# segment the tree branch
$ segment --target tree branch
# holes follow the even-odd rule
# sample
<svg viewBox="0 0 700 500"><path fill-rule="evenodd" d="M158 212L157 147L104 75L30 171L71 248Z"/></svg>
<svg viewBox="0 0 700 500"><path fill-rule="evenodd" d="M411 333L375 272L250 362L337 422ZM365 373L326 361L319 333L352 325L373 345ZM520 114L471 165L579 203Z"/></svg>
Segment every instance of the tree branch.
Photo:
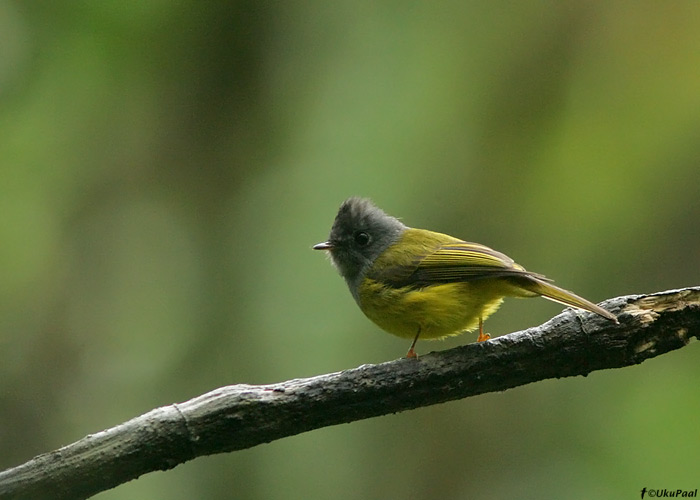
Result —
<svg viewBox="0 0 700 500"><path fill-rule="evenodd" d="M493 339L423 356L418 359L400 359L376 365L365 365L341 372L261 386L237 385L220 388L185 402L155 409L120 425L86 437L68 446L39 456L20 466L0 472L0 498L39 498L68 499L85 498L153 471L170 469L195 457L243 449L314 429L506 389L545 379L584 375L596 370L628 366L682 347L700 335L700 286L648 295L623 296L605 301L602 306L618 315L619 326L589 313L569 309L540 326Z"/></svg>

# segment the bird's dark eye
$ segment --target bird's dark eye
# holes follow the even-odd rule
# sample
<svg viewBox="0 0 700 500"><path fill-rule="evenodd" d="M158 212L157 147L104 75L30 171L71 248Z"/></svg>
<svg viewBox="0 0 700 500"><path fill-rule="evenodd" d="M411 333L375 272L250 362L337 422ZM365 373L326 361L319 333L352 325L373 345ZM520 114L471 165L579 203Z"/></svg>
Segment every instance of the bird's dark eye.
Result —
<svg viewBox="0 0 700 500"><path fill-rule="evenodd" d="M371 238L369 234L367 232L361 231L356 231L353 236L354 240L356 244L362 247L366 246L370 242Z"/></svg>

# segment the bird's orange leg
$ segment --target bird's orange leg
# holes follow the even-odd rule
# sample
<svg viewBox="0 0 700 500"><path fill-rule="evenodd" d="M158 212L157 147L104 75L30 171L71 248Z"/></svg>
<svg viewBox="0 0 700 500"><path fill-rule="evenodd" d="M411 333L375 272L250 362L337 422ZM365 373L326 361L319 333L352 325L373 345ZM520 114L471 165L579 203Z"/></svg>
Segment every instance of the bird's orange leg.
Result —
<svg viewBox="0 0 700 500"><path fill-rule="evenodd" d="M481 317L479 319L479 335L477 339L477 342L482 342L490 339L491 338L489 334L485 334L483 331L483 321Z"/></svg>
<svg viewBox="0 0 700 500"><path fill-rule="evenodd" d="M420 326L418 330L418 331L406 355L406 358L417 358L417 354L415 352L414 348L416 344L420 334Z"/></svg>

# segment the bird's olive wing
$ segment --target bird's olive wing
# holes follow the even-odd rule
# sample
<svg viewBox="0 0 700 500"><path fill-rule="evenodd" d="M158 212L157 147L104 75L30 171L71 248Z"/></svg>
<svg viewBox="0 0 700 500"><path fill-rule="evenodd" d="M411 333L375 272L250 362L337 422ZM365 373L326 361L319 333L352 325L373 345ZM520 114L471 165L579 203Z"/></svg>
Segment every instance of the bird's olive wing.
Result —
<svg viewBox="0 0 700 500"><path fill-rule="evenodd" d="M523 278L535 276L541 279L546 278L527 271L507 256L481 244L465 242L444 244L426 255L418 257L411 265L406 265L386 268L373 279L378 279L392 286L414 286L419 287L433 284L459 282L501 277Z"/></svg>

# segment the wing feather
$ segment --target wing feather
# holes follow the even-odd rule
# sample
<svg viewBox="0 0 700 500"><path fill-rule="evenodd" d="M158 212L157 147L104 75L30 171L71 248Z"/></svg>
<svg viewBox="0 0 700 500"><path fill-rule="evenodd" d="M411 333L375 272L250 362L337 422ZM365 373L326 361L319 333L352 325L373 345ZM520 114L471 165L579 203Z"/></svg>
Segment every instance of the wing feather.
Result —
<svg viewBox="0 0 700 500"><path fill-rule="evenodd" d="M393 286L414 286L419 287L432 284L471 281L485 278L504 277L534 277L547 280L543 277L527 271L505 255L481 244L458 241L441 245L431 252L417 258L410 264L385 268L377 278Z"/></svg>

